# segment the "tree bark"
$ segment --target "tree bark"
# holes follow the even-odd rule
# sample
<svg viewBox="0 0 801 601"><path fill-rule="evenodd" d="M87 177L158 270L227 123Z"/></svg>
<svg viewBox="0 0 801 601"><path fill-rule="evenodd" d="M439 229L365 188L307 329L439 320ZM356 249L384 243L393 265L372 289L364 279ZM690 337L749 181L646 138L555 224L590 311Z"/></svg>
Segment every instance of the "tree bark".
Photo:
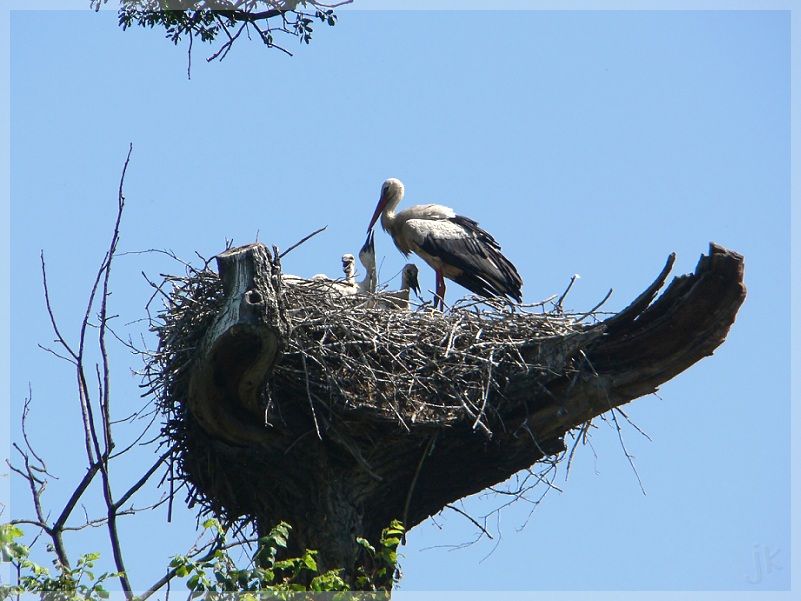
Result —
<svg viewBox="0 0 801 601"><path fill-rule="evenodd" d="M496 411L489 433L475 428L479 420L469 417L441 424L380 421L331 397L315 412L309 381L281 388L270 377L294 335L277 259L261 243L224 252L217 260L225 295L224 305L204 339L191 369L187 420L194 420L191 458L184 458L186 476L209 507L231 519L253 520L262 534L282 519L294 526L291 553L316 548L321 569L345 568L346 579L369 560L355 537L365 537L374 544L392 519L401 519L408 530L454 501L508 479L511 475L563 450L565 434L607 411L647 394L715 350L724 340L745 297L743 257L712 243L708 256L702 256L694 273L675 278L660 297L656 298L673 265L672 255L657 279L629 307L603 322L563 335L534 339L520 351L527 364L550 366L550 376L523 370L504 379L486 399Z"/></svg>
<svg viewBox="0 0 801 601"><path fill-rule="evenodd" d="M257 244L228 250L217 257L218 268L223 286L224 303L213 324L206 334L189 382L189 409L202 428L219 440L235 445L251 443L265 443L270 440L264 436L264 411L260 400L265 379L285 348L290 329L283 307L279 305L277 296L279 275L278 269L265 245Z"/></svg>

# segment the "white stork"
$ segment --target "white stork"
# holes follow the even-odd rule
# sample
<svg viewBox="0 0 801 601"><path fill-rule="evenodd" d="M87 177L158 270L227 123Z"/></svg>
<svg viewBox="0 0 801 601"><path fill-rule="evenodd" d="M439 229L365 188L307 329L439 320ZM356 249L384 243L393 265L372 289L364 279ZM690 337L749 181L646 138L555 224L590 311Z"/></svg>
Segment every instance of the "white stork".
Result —
<svg viewBox="0 0 801 601"><path fill-rule="evenodd" d="M345 287L340 291L344 294L365 293L374 293L376 288L377 281L375 253L373 232L369 232L365 243L359 253L359 259L366 271L365 277L361 282L357 282L355 278L355 257L351 254L344 254L342 257L342 266L345 277Z"/></svg>
<svg viewBox="0 0 801 601"><path fill-rule="evenodd" d="M343 271L345 278L345 284L355 289L356 285L355 276L355 257L351 254L344 254L341 258ZM315 276L316 279L319 276Z"/></svg>
<svg viewBox="0 0 801 601"><path fill-rule="evenodd" d="M408 302L410 298L410 290L414 291L419 297L420 291L418 280L418 269L416 265L412 263L407 263L402 270L402 282L401 289L398 293L399 298L407 302L406 307L408 309Z"/></svg>
<svg viewBox="0 0 801 601"><path fill-rule="evenodd" d="M402 276L401 289L397 291L387 292L380 294L377 298L377 306L383 309L392 309L409 310L410 306L410 291L414 291L419 297L420 291L418 280L418 269L416 265L412 263L407 263L402 270Z"/></svg>
<svg viewBox="0 0 801 601"><path fill-rule="evenodd" d="M371 231L380 215L382 228L391 235L396 246L407 257L412 252L418 255L436 271L435 307L444 308L445 276L475 293L487 297L505 296L520 302L522 298L521 292L522 280L516 268L502 253L499 243L472 219L458 215L450 207L434 204L412 206L396 214L395 209L403 198L404 186L398 179L391 178L383 182L380 199L367 231Z"/></svg>
<svg viewBox="0 0 801 601"><path fill-rule="evenodd" d="M366 273L365 279L361 282L357 284L361 293L375 293L377 285L377 278L376 259L374 241L374 232L371 230L368 234L365 242L359 253L359 259L365 269Z"/></svg>
<svg viewBox="0 0 801 601"><path fill-rule="evenodd" d="M345 283L348 288L344 293L374 293L376 289L377 281L375 253L373 232L369 232L365 243L359 253L359 259L366 271L365 277L361 282L357 282L355 278L355 257L351 254L346 254L342 256L342 265L345 278Z"/></svg>

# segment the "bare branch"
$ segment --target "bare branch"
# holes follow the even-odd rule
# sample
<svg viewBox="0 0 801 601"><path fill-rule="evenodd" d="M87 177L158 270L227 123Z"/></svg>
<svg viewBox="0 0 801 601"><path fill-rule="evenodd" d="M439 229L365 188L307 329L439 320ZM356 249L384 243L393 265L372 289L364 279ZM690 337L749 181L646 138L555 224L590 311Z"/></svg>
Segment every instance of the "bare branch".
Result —
<svg viewBox="0 0 801 601"><path fill-rule="evenodd" d="M154 408L150 413L144 415L150 415L151 418L147 425L143 428L142 432L127 446L123 448L119 451L110 455L109 459L113 459L126 453L135 446L139 444L140 442L149 431L151 427L159 415L158 410ZM155 441L161 436L158 434L153 438L141 444L144 445L150 444ZM112 422L112 426L115 423L120 423L118 422Z"/></svg>
<svg viewBox="0 0 801 601"><path fill-rule="evenodd" d="M485 527L479 524L477 520L464 511L452 504L449 504L445 507L458 513L469 520L473 524L480 530L482 534L487 536L490 539L494 539L494 538ZM486 522L486 515L485 520Z"/></svg>
<svg viewBox="0 0 801 601"><path fill-rule="evenodd" d="M97 474L100 468L100 463L97 462L90 467L74 490L70 498L67 502L58 518L53 525L53 530L63 530L66 523L75 507L90 484L95 475Z"/></svg>
<svg viewBox="0 0 801 601"><path fill-rule="evenodd" d="M48 534L53 544L53 548L59 562L63 565L69 567L69 560L64 545L62 537L62 531L51 528L46 526L48 520L43 509L41 499L42 494L46 486L46 481L41 480L33 473L28 454L23 451L15 442L12 446L18 451L22 458L25 468L24 472L18 468L16 468L9 463L12 470L21 475L28 481L32 500L37 518L37 522L42 525L43 531Z"/></svg>
<svg viewBox="0 0 801 601"><path fill-rule="evenodd" d="M634 458L629 452L623 439L622 430L618 421L614 410L615 408L611 400L605 387L604 387L603 391L609 403L610 414L616 430L621 447L637 479L638 483L643 495L647 494L641 479L634 463ZM593 373L600 381L600 377L595 369L595 368L583 350L580 353Z"/></svg>
<svg viewBox="0 0 801 601"><path fill-rule="evenodd" d="M46 347L41 344L37 344L38 348L44 351L53 355L59 359L64 360L70 363L75 366L78 363L70 357L65 356L58 353L52 349L48 347Z"/></svg>
<svg viewBox="0 0 801 601"><path fill-rule="evenodd" d="M42 467L42 472L51 477L55 477L48 473L44 460L35 452L29 440L27 432L27 420L30 410L30 405L32 401L32 390L29 382L29 393L24 402L21 420L21 430L24 441L28 449Z"/></svg>
<svg viewBox="0 0 801 601"><path fill-rule="evenodd" d="M78 355L75 353L62 335L58 327L52 307L50 299L49 289L47 283L44 255L44 251L40 251L40 258L45 299L47 312L53 329L56 335L58 341L77 363Z"/></svg>
<svg viewBox="0 0 801 601"><path fill-rule="evenodd" d="M291 246L286 250L281 253L277 258L281 259L293 250L307 241L314 236L326 230L327 229L327 225L319 229L306 236L298 242Z"/></svg>
<svg viewBox="0 0 801 601"><path fill-rule="evenodd" d="M113 448L111 432L110 397L110 369L105 340L106 322L108 318L107 307L109 295L109 284L112 262L119 240L120 225L125 204L123 190L125 177L132 150L131 143L123 167L119 185L117 213L111 242L98 277L102 274L102 294L100 308L99 344L102 360L102 380L99 366L98 373L101 391L100 401L103 423L103 440L104 450L99 461L103 485L103 495L107 510L107 523L112 552L122 588L127 599L133 598L132 588L125 567L117 526L118 506L113 499L108 468L109 456ZM96 445L97 436L93 432Z"/></svg>
<svg viewBox="0 0 801 601"><path fill-rule="evenodd" d="M568 294L576 281L580 277L578 274L574 274L571 278L569 283L566 289L555 304L555 308L557 312L562 313L564 312L563 303Z"/></svg>
<svg viewBox="0 0 801 601"><path fill-rule="evenodd" d="M600 307L610 298L613 292L613 289L610 289L603 299L598 303L589 311L583 314L576 318L576 322L581 322L586 318L595 314Z"/></svg>
<svg viewBox="0 0 801 601"><path fill-rule="evenodd" d="M160 457L157 460L145 474L125 493L119 498L115 504L115 509L119 509L121 507L142 487L173 452L173 448L171 448Z"/></svg>

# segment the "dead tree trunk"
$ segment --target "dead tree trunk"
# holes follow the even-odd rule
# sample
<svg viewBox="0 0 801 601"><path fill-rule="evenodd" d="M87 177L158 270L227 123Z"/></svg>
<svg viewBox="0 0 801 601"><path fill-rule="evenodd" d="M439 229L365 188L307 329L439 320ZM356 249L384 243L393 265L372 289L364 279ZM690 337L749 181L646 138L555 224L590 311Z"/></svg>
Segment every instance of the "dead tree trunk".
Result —
<svg viewBox="0 0 801 601"><path fill-rule="evenodd" d="M589 325L558 314L543 315L509 310L482 312L473 307L446 314L373 309L358 296L345 298L308 286L287 286L281 281L279 261L262 244L227 251L218 257L220 288L207 272L208 286L181 292L195 304L175 302L161 333L166 355L163 405L171 416L167 432L177 443L181 473L191 486L193 499L225 519L251 521L263 532L283 519L293 525L292 552L317 548L322 569L345 568L347 578L367 560L356 536L375 542L392 519L401 519L408 530L454 501L508 479L511 475L563 450L565 433L612 409L648 393L712 352L723 342L745 296L742 256L713 244L693 274L676 277L657 300L672 266L673 255L655 282L625 310L607 320Z"/></svg>

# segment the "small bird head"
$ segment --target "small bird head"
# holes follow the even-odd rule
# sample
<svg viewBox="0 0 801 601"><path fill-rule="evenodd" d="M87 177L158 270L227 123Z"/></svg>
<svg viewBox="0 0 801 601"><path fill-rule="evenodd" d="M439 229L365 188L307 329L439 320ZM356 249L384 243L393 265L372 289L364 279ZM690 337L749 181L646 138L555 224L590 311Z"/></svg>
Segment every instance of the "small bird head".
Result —
<svg viewBox="0 0 801 601"><path fill-rule="evenodd" d="M412 263L408 263L403 267L402 274L402 288L413 290L420 297L420 289L418 279L418 269L416 265Z"/></svg>
<svg viewBox="0 0 801 601"><path fill-rule="evenodd" d="M341 259L343 271L345 275L346 280L350 281L354 278L355 272L355 257L351 254L344 254Z"/></svg>

